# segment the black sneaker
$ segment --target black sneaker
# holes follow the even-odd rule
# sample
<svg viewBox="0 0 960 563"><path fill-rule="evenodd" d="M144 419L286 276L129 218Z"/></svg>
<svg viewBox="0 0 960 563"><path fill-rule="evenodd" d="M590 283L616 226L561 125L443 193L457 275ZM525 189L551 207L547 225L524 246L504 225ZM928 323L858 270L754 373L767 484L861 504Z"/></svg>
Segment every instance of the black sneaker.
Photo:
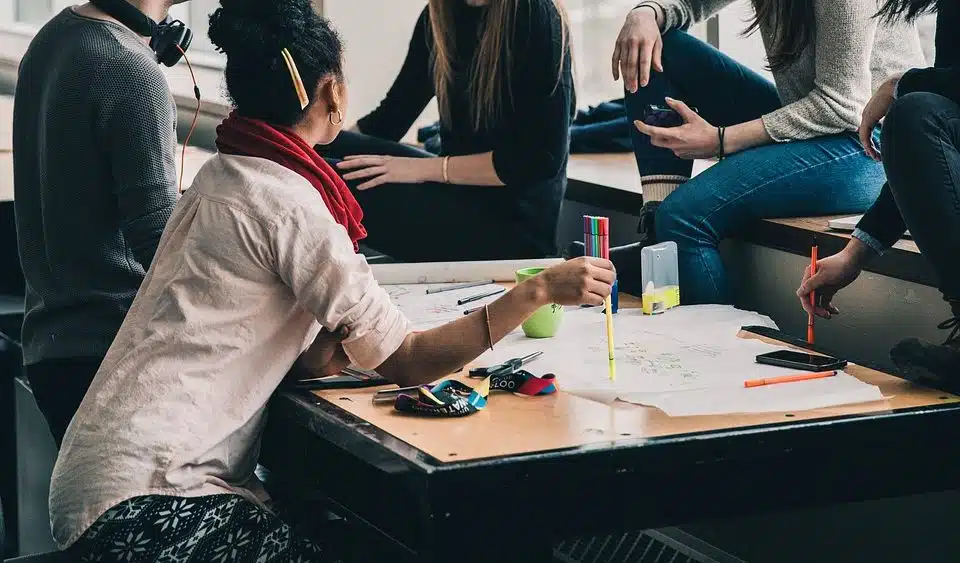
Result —
<svg viewBox="0 0 960 563"><path fill-rule="evenodd" d="M643 204L640 213L640 217L638 225L638 234L640 234L643 240L649 241L649 245L656 244L657 238L655 228L655 215L660 203L659 201L650 201Z"/></svg>
<svg viewBox="0 0 960 563"><path fill-rule="evenodd" d="M918 383L954 392L960 391L960 315L938 324L938 329L951 331L948 337L943 344L937 345L915 338L906 339L898 343L890 352L891 359L905 379Z"/></svg>

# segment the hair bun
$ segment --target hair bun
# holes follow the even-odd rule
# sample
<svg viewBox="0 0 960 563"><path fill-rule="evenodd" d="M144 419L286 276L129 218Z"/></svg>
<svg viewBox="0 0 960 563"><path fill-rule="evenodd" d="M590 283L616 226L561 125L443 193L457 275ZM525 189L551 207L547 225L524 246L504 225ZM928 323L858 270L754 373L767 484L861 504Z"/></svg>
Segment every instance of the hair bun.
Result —
<svg viewBox="0 0 960 563"><path fill-rule="evenodd" d="M209 37L212 43L222 52L227 54L254 51L274 53L293 43L297 37L307 31L309 25L315 15L311 0L220 0L221 6L210 16Z"/></svg>

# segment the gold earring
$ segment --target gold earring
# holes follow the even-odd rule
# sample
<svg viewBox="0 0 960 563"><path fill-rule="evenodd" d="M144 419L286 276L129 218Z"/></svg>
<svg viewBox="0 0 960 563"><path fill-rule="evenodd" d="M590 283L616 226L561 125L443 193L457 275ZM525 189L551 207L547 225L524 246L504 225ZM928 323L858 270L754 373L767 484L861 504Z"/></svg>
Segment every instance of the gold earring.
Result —
<svg viewBox="0 0 960 563"><path fill-rule="evenodd" d="M330 122L334 125L340 125L343 121L343 116L341 110L338 109L334 112L330 112L328 115ZM334 118L334 114L336 114L337 118L335 122Z"/></svg>

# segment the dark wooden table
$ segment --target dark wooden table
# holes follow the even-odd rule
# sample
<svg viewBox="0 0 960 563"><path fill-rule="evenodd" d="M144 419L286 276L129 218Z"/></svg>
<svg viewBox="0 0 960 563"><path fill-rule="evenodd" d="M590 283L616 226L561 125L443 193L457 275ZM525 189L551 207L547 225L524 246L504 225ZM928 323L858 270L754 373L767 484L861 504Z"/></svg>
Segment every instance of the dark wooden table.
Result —
<svg viewBox="0 0 960 563"><path fill-rule="evenodd" d="M458 419L409 418L371 401L372 390L325 391L309 394L279 393L272 402L261 461L279 479L300 493L321 496L340 512L370 527L418 561L534 560L549 553L551 543L569 537L675 525L744 514L955 489L960 471L960 446L950 435L960 422L960 396L922 387L864 367L851 366L847 372L882 389L885 401L801 412L672 418L655 409L617 403L610 407L561 392L549 397L496 396L481 413ZM759 337L745 330L742 337Z"/></svg>

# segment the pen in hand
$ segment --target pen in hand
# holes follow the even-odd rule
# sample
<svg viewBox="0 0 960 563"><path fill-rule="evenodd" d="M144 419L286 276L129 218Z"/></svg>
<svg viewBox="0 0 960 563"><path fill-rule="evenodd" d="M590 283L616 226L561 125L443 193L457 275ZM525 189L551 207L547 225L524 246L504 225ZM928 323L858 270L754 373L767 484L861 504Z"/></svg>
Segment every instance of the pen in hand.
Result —
<svg viewBox="0 0 960 563"><path fill-rule="evenodd" d="M817 304L816 301L816 290L812 290L810 294L810 303L812 310L808 315L807 338L808 344L814 344L814 333L815 313ZM818 248L815 238L814 243L811 249L811 260L810 273L811 277L817 274Z"/></svg>

